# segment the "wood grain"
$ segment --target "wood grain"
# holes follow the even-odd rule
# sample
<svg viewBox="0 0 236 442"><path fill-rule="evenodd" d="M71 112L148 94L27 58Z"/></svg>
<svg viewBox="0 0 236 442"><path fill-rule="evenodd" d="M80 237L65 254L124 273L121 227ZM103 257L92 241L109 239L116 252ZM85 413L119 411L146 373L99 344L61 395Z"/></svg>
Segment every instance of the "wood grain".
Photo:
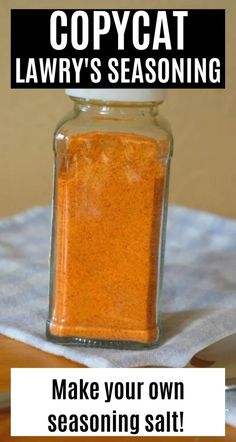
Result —
<svg viewBox="0 0 236 442"><path fill-rule="evenodd" d="M10 368L17 367L15 368L24 367L53 367L58 368L62 367L69 368L83 367L83 365L74 362L66 359L62 357L57 356L47 353L25 344L15 340L7 338L1 335L0 336L0 391L5 391L10 389Z"/></svg>

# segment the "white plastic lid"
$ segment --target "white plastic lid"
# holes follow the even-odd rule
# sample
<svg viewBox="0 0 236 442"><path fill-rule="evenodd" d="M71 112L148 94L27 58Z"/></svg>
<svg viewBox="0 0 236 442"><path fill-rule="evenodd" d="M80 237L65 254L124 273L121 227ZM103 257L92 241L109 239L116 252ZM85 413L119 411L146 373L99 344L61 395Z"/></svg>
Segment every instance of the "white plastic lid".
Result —
<svg viewBox="0 0 236 442"><path fill-rule="evenodd" d="M95 100L112 101L135 102L161 102L165 99L166 95L166 89L104 89L94 89L65 89L65 93L70 96L79 98Z"/></svg>

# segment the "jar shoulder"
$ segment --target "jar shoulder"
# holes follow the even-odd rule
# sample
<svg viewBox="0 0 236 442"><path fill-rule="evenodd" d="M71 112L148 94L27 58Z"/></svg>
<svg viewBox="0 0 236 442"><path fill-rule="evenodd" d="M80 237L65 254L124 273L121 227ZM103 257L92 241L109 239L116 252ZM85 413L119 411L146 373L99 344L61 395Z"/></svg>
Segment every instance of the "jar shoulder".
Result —
<svg viewBox="0 0 236 442"><path fill-rule="evenodd" d="M157 141L157 145L164 142L167 147L167 154L171 156L173 149L173 139L171 127L168 119L159 114L148 118L141 115L139 117L131 118L122 115L118 116L106 115L88 115L85 113L72 111L64 116L57 125L55 131L55 149L58 142L66 148L67 142L72 136L75 136L81 133L92 132L105 132L126 133L149 137Z"/></svg>

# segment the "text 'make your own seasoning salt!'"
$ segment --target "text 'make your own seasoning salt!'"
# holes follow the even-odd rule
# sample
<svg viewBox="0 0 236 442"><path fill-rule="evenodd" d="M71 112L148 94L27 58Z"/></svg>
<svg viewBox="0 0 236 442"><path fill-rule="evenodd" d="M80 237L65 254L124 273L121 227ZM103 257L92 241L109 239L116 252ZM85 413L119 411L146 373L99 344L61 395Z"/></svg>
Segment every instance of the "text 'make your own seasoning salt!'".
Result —
<svg viewBox="0 0 236 442"><path fill-rule="evenodd" d="M49 317L47 323L47 337L55 342L82 345L119 348L141 348L155 346L158 340L158 299L161 292L166 222L169 167L172 150L172 138L168 123L159 114L159 105L164 99L164 90L97 89L93 90L70 89L66 91L74 103L74 109L60 124L56 131L54 144L55 158L55 169L51 259L50 300Z"/></svg>

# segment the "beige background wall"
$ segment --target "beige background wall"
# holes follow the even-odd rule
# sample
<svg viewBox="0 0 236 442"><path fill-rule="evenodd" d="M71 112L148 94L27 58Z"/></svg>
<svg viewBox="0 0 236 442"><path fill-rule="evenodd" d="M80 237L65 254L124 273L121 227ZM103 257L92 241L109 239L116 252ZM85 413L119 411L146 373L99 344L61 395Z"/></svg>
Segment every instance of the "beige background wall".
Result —
<svg viewBox="0 0 236 442"><path fill-rule="evenodd" d="M64 96L63 90L10 90L9 57L10 53L9 36L9 16L11 8L141 8L226 8L227 16L227 47L226 90L171 90L168 99L162 107L162 113L168 117L172 123L175 139L175 153L173 159L170 192L170 202L209 211L231 217L236 217L236 150L235 139L236 115L236 0L145 0L113 0L101 1L83 0L77 1L67 0L0 0L0 163L0 217L21 211L30 206L50 203L52 168L52 133L57 122L71 106L70 100Z"/></svg>

